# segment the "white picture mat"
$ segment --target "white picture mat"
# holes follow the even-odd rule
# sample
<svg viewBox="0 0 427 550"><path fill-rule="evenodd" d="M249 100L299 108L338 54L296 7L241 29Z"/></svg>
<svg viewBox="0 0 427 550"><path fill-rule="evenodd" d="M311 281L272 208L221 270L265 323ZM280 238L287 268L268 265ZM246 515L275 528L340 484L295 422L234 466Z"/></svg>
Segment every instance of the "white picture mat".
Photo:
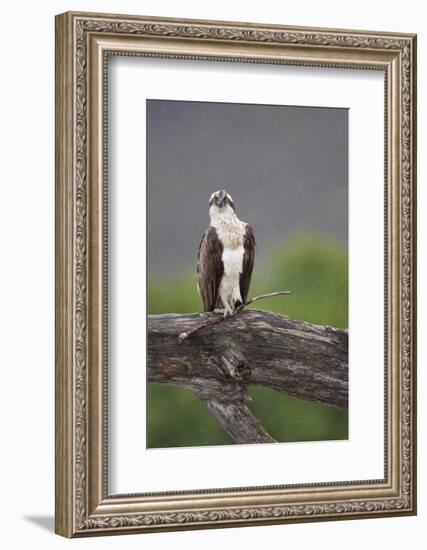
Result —
<svg viewBox="0 0 427 550"><path fill-rule="evenodd" d="M226 63L115 57L109 63L109 364L109 494L126 493L373 479L383 478L384 431L384 301L383 274L384 258L384 81L382 72ZM349 108L349 441L337 441L162 449L146 449L146 158L146 99L190 100Z"/></svg>

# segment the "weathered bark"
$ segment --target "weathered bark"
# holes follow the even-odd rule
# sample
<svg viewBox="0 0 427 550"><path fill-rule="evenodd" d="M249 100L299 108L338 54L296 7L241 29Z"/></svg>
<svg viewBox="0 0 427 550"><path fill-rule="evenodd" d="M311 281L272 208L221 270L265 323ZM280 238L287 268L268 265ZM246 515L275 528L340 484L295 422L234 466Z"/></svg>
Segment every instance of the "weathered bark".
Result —
<svg viewBox="0 0 427 550"><path fill-rule="evenodd" d="M201 399L235 441L239 443L268 442L274 441L261 426L245 404L247 385L260 384L303 399L346 409L348 400L348 335L346 330L311 324L268 312L253 310L246 310L225 322L211 326L182 343L178 343L178 335L189 331L200 323L200 314L180 314L150 315L148 321L148 381L169 384L189 389ZM204 314L211 318L215 314Z"/></svg>

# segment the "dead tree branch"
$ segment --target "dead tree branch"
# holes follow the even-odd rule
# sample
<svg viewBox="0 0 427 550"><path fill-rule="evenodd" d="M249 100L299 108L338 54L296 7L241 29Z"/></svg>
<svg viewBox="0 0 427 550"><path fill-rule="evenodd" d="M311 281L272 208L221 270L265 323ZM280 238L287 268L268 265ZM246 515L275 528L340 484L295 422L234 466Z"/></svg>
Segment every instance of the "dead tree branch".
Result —
<svg viewBox="0 0 427 550"><path fill-rule="evenodd" d="M212 323L222 314L205 314L204 320L209 322L209 329L195 334L183 344L178 343L178 335L189 332L200 324L200 314L176 314L150 315L148 319L148 381L173 385L191 390L202 400L224 428L237 443L273 442L271 436L265 431L246 405L248 384L260 384L305 400L321 403L347 410L348 394L348 336L345 330L298 321L273 313L255 310L245 310L222 323Z"/></svg>

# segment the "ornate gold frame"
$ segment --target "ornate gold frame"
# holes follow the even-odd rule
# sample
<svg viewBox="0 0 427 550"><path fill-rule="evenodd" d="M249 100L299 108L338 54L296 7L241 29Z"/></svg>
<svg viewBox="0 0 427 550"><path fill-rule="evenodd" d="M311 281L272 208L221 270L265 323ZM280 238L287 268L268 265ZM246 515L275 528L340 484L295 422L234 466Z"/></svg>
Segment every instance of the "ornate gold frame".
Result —
<svg viewBox="0 0 427 550"><path fill-rule="evenodd" d="M408 34L288 27L239 23L184 20L86 13L66 13L56 17L56 404L56 532L67 537L107 534L294 522L414 514L416 509L416 430L415 419L416 221L415 210L416 36ZM385 478L381 480L274 487L114 496L108 495L106 480L105 306L104 263L106 259L104 213L105 146L104 121L106 111L105 58L113 54L332 67L363 68L385 71L386 253L386 379Z"/></svg>

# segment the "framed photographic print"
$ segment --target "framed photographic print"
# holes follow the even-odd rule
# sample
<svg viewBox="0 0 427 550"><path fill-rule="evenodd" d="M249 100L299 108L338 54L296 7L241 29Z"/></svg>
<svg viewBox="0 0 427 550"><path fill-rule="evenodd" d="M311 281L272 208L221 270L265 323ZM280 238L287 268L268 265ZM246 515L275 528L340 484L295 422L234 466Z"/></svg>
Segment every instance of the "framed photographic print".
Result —
<svg viewBox="0 0 427 550"><path fill-rule="evenodd" d="M416 250L415 207L416 36L410 34L306 28L71 12L56 17L56 532L67 537L416 514L415 334Z"/></svg>

